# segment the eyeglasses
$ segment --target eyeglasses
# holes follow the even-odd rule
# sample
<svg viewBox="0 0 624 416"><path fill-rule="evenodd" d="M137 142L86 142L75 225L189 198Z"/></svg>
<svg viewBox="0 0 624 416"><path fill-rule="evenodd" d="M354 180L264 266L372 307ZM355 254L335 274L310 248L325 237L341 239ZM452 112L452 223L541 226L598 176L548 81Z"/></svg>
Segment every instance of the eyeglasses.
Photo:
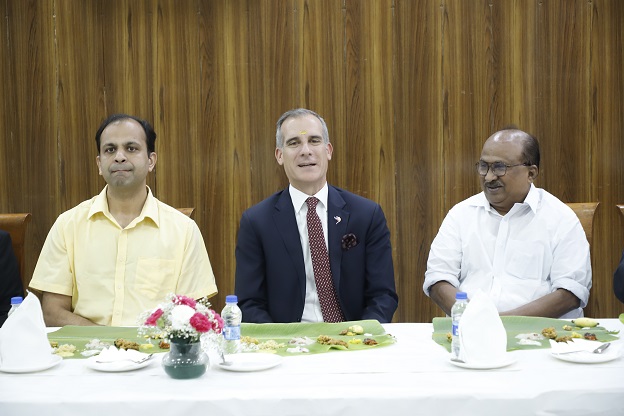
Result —
<svg viewBox="0 0 624 416"><path fill-rule="evenodd" d="M481 160L475 164L476 168L478 174L482 176L486 176L489 170L491 169L493 175L500 177L505 175L508 168L511 168L519 166L531 166L531 164L525 162L520 164L512 165L507 165L502 162L494 162L491 164Z"/></svg>

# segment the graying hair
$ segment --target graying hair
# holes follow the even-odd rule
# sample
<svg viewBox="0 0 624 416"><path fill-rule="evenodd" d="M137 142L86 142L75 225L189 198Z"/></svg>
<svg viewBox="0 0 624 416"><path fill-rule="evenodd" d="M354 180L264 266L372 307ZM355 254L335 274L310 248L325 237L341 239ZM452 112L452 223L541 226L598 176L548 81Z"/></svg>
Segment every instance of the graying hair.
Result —
<svg viewBox="0 0 624 416"><path fill-rule="evenodd" d="M315 117L321 122L322 128L322 137L325 144L330 144L329 137L327 126L324 120L320 115L313 111L308 109L302 108L296 108L298 109L293 109L286 112L281 116L277 122L276 127L276 147L283 150L284 142L284 138L281 131L282 124L289 118L295 118L304 116L311 115Z"/></svg>

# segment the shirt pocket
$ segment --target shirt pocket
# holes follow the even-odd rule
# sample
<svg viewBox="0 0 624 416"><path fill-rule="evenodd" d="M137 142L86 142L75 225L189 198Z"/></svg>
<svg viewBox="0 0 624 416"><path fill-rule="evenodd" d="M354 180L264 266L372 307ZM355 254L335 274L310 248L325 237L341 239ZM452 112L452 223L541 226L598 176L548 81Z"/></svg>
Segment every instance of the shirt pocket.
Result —
<svg viewBox="0 0 624 416"><path fill-rule="evenodd" d="M175 271L175 261L171 260L154 258L138 258L137 265L135 286L138 292L147 299L154 300L161 300L166 294L175 292L176 280L174 275Z"/></svg>
<svg viewBox="0 0 624 416"><path fill-rule="evenodd" d="M516 278L526 280L533 280L542 281L542 274L544 258L544 245L538 241L526 242L528 241L512 241L508 243L506 254L506 264L505 269L508 274Z"/></svg>

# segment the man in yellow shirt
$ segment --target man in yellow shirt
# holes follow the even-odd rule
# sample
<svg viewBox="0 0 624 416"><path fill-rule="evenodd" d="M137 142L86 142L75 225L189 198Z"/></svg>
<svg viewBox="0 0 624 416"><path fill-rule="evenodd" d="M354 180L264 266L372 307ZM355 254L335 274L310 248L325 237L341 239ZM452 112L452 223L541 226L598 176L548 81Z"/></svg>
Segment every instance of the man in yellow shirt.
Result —
<svg viewBox="0 0 624 416"><path fill-rule="evenodd" d="M148 122L125 114L110 115L102 124L95 135L98 151L97 166L107 184L100 194L61 214L48 234L34 272L30 287L42 292L42 307L47 326L80 325L110 325L115 326L136 325L140 313L156 306L170 292L195 298L210 297L218 292L208 255L200 232L195 222L180 212L156 199L146 183L146 177L155 167L157 156L155 150L156 134Z"/></svg>

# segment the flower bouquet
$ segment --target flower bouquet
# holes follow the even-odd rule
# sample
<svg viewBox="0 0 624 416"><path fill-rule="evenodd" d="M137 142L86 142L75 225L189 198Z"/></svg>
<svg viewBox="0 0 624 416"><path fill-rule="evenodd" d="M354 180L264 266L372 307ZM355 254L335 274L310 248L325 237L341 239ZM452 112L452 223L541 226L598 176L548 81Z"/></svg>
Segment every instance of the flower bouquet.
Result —
<svg viewBox="0 0 624 416"><path fill-rule="evenodd" d="M200 341L203 334L220 334L223 328L223 321L219 314L210 308L211 304L205 299L197 301L184 295L168 294L163 302L153 310L145 312L139 319L140 323L139 332L152 338L163 338L170 342L194 343Z"/></svg>
<svg viewBox="0 0 624 416"><path fill-rule="evenodd" d="M209 360L202 346L202 340L207 344L215 341L209 337L220 337L224 324L220 315L210 308L210 303L204 299L197 301L186 296L169 294L163 302L153 310L146 312L139 317L140 322L139 333L150 338L163 338L170 343L170 352L165 355L162 360L162 365L166 373L174 379L186 379L200 377L205 373Z"/></svg>

